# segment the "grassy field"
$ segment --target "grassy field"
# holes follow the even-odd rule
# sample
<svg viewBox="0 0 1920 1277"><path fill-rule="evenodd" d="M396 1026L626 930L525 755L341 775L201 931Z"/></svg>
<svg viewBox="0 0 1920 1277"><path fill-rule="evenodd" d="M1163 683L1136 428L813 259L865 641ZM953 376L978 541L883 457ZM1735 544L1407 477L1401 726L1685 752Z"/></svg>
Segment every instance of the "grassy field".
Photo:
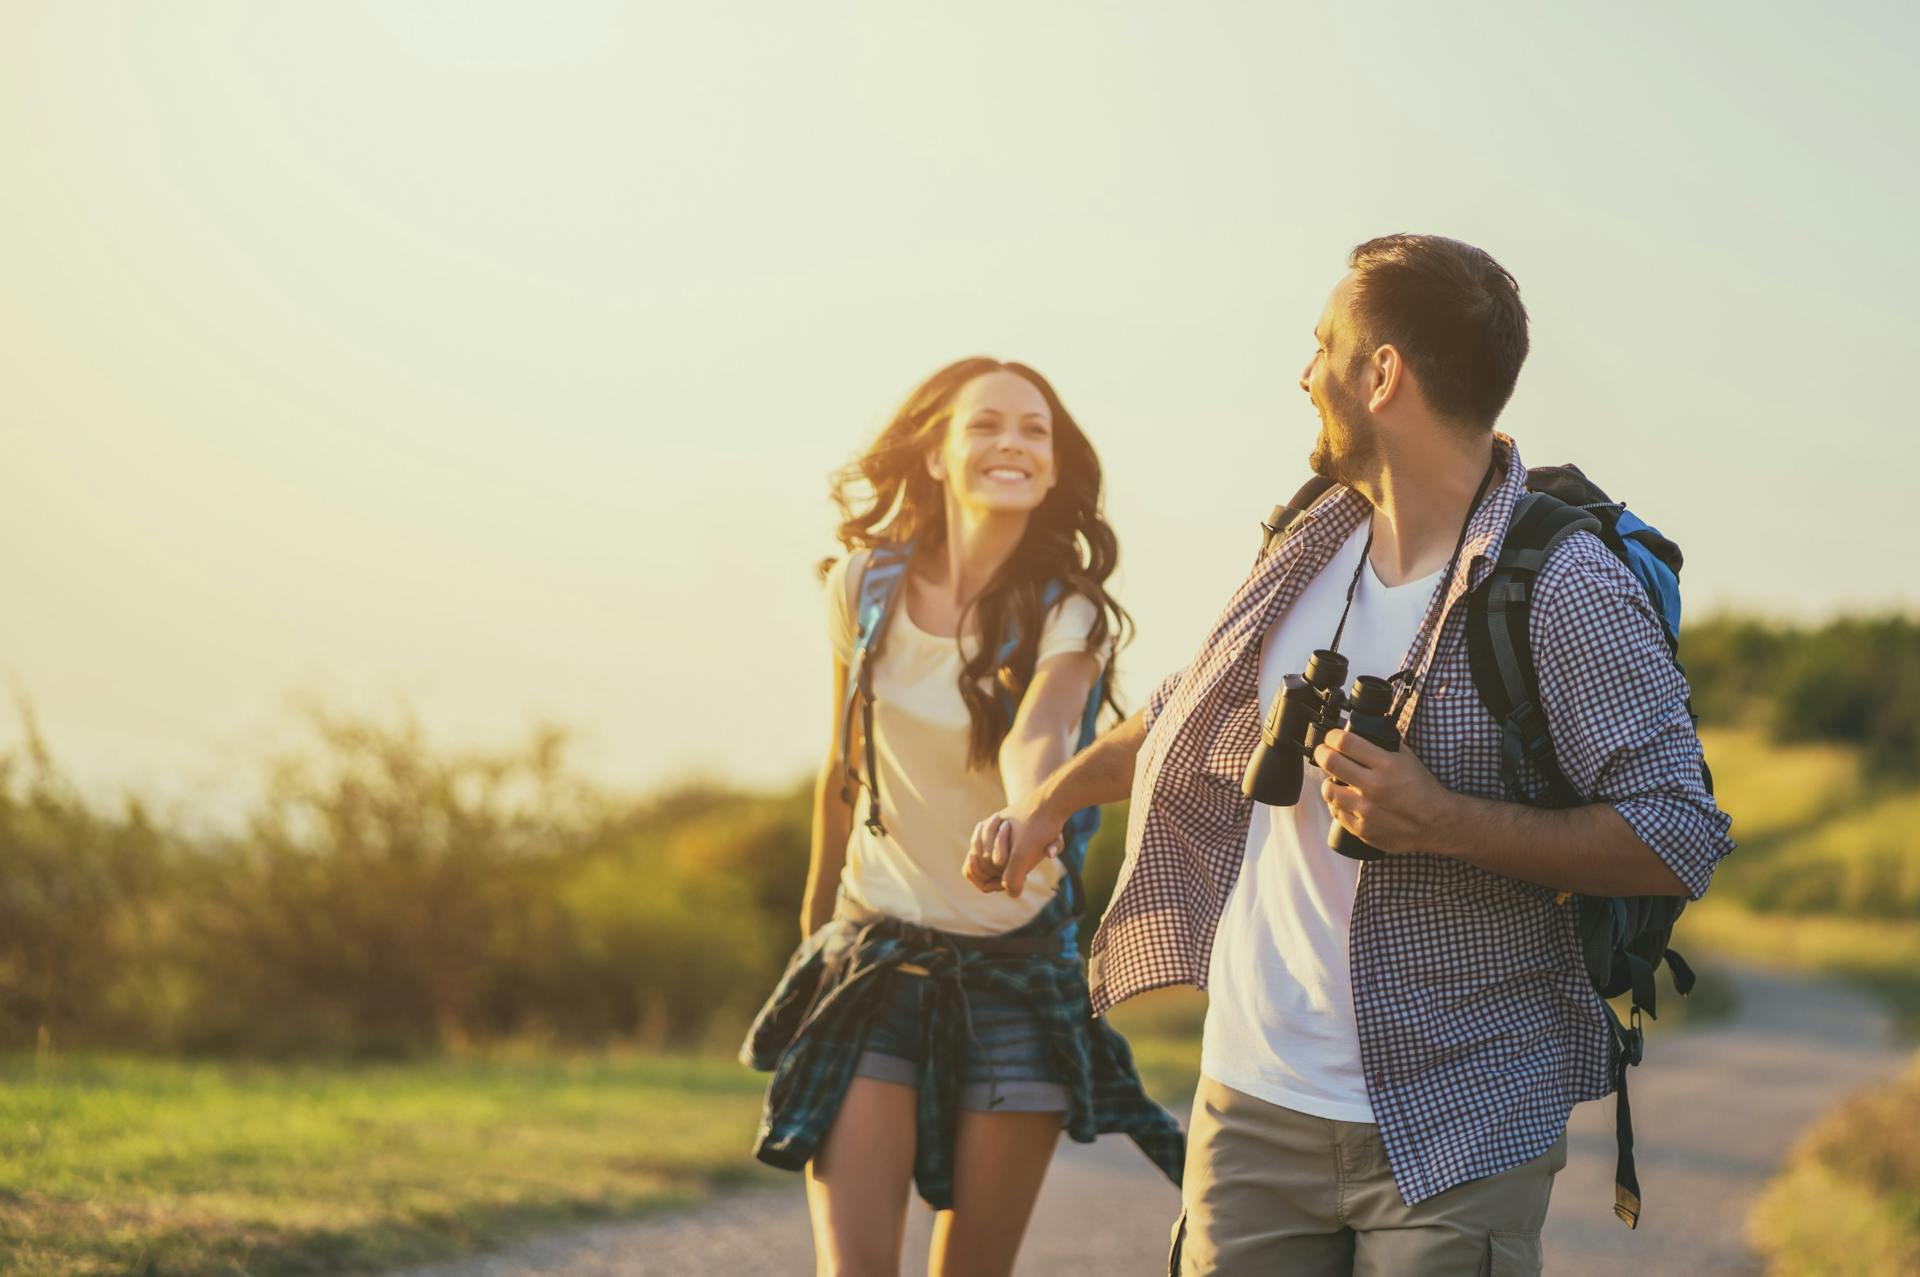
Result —
<svg viewBox="0 0 1920 1277"><path fill-rule="evenodd" d="M239 1066L124 1059L13 1058L0 1063L0 1270L16 1277L88 1274L301 1274L375 1270L483 1246L529 1230L681 1203L757 1173L747 1156L761 1080L728 1060L611 1055L567 1060L501 1057L372 1066Z"/></svg>
<svg viewBox="0 0 1920 1277"><path fill-rule="evenodd" d="M747 1158L763 1080L724 1058L619 1053L563 1057L509 1051L395 1064L224 1064L51 1054L0 1057L0 1271L25 1277L74 1277L79 1274L312 1274L378 1270L489 1246L530 1231L687 1203L729 1183L778 1179ZM1742 847L1679 929L1683 950L1740 954L1849 977L1890 998L1920 1034L1920 897L1909 849L1916 793L1870 787L1845 749L1776 749L1747 734L1718 733L1708 743ZM1838 1233L1869 1239L1897 1273L1920 1243L1920 1166L1906 1145L1920 1115L1920 1072L1903 1086L1848 1106L1810 1137L1756 1219L1781 1273L1837 1270L1835 1257L1812 1250ZM1195 1082L1204 998L1189 991L1161 991L1115 1011L1150 1090L1171 1106L1183 1105ZM1723 1011L1708 959L1692 1015ZM1678 1004L1668 998L1658 1032L1672 1029Z"/></svg>
<svg viewBox="0 0 1920 1277"><path fill-rule="evenodd" d="M749 1150L765 1078L725 1058L618 1054L564 1058L508 1052L477 1058L371 1065L193 1063L121 1057L0 1057L0 1271L11 1277L279 1275L376 1271L493 1245L538 1230L688 1203L723 1185L783 1178L751 1162ZM1121 1015L1151 1089L1174 1105L1194 1087L1203 999L1196 994L1168 993L1143 999Z"/></svg>
<svg viewBox="0 0 1920 1277"><path fill-rule="evenodd" d="M1778 747L1749 732L1706 733L1723 807L1734 814L1739 850L1720 867L1707 899L1689 908L1678 927L1677 942L1738 957L1846 979L1887 1001L1906 1035L1920 1041L1920 832L1920 789L1870 783L1864 779L1857 752L1837 746Z"/></svg>
<svg viewBox="0 0 1920 1277"><path fill-rule="evenodd" d="M1682 942L1751 960L1844 978L1884 999L1907 1037L1920 1038L1920 789L1867 781L1857 752L1834 746L1778 747L1753 734L1721 732L1706 738L1724 806L1735 815L1740 848L1718 873L1709 897L1682 918ZM1920 1269L1920 1077L1920 1066L1900 1083L1846 1103L1809 1132L1754 1214L1753 1233L1777 1276L1830 1273L1893 1277Z"/></svg>

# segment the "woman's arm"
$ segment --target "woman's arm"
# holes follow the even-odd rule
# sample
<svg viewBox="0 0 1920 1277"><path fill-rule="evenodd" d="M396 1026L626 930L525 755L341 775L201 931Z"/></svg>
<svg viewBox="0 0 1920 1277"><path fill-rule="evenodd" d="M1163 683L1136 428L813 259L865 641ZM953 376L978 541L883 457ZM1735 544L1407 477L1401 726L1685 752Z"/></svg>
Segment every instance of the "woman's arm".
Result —
<svg viewBox="0 0 1920 1277"><path fill-rule="evenodd" d="M1073 755L1078 727L1102 665L1092 654L1065 651L1040 663L999 752L998 763L1010 810L1036 795L1043 785ZM1006 839L983 839L977 827L962 873L984 891L1001 890L1007 885L1001 881L1010 849ZM1057 855L1062 841L1056 828L1043 848L1048 855Z"/></svg>
<svg viewBox="0 0 1920 1277"><path fill-rule="evenodd" d="M831 917L852 827L853 807L843 799L844 777L841 768L841 745L842 711L848 678L847 664L836 657L834 664L834 726L830 736L831 750L817 777L813 809L810 862L800 919L803 938L811 935Z"/></svg>
<svg viewBox="0 0 1920 1277"><path fill-rule="evenodd" d="M1101 666L1094 656L1083 652L1068 652L1052 656L1038 666L1031 684L1021 699L1015 719L999 750L998 765L1009 804L1017 803L1031 793L1074 753L1078 727Z"/></svg>

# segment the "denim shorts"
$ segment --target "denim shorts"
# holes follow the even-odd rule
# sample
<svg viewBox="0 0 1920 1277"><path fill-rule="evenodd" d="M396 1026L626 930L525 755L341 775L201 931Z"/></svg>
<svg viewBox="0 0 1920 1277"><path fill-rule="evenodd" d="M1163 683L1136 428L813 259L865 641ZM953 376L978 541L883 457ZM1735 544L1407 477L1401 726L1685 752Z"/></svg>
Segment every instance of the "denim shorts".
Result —
<svg viewBox="0 0 1920 1277"><path fill-rule="evenodd" d="M1049 1058L1047 1032L1039 1017L1025 1005L996 993L969 990L967 996L971 1012L972 1040L963 1036L959 1066L959 1100L962 1110L1002 1112L1064 1112L1069 1108L1067 1088ZM889 987L867 1033L854 1075L916 1087L924 1050L922 1000L927 996L928 976L897 967L886 975Z"/></svg>

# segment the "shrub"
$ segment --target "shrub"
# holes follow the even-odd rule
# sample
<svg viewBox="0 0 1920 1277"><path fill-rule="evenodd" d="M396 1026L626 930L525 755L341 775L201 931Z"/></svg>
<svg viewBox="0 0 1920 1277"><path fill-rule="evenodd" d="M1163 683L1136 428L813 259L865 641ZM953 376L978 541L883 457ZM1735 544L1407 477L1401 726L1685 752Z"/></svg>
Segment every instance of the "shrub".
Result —
<svg viewBox="0 0 1920 1277"><path fill-rule="evenodd" d="M153 956L162 898L172 884L172 846L139 805L129 802L116 814L100 814L88 807L59 775L28 714L24 753L0 758L0 1046L17 1048L45 1041L99 1041L158 1032L164 1017L161 970L134 958Z"/></svg>

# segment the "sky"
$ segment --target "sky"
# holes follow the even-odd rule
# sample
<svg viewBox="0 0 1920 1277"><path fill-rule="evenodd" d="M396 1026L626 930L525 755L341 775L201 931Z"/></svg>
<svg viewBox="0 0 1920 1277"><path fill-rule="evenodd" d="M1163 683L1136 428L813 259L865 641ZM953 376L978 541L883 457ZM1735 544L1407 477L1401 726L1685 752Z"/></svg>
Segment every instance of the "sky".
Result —
<svg viewBox="0 0 1920 1277"><path fill-rule="evenodd" d="M1140 627L1119 668L1131 702L1185 660L1249 562L1258 519L1301 482L1316 419L1296 384L1323 301L1360 239L1407 229L1453 235L1487 248L1517 276L1532 317L1533 352L1502 423L1532 465L1571 460L1685 546L1687 606L1801 618L1920 605L1906 517L1920 454L1905 384L1919 338L1917 10L1889 4L1200 3L412 3L0 3L0 668L31 703L55 755L90 790L187 796L233 791L303 697L375 715L411 711L447 745L502 746L544 721L575 728L583 768L636 790L701 775L783 785L815 767L828 744L830 662L813 563L834 549L827 481L934 367L975 352L1028 361L1048 375L1101 454L1123 559L1112 587Z"/></svg>

